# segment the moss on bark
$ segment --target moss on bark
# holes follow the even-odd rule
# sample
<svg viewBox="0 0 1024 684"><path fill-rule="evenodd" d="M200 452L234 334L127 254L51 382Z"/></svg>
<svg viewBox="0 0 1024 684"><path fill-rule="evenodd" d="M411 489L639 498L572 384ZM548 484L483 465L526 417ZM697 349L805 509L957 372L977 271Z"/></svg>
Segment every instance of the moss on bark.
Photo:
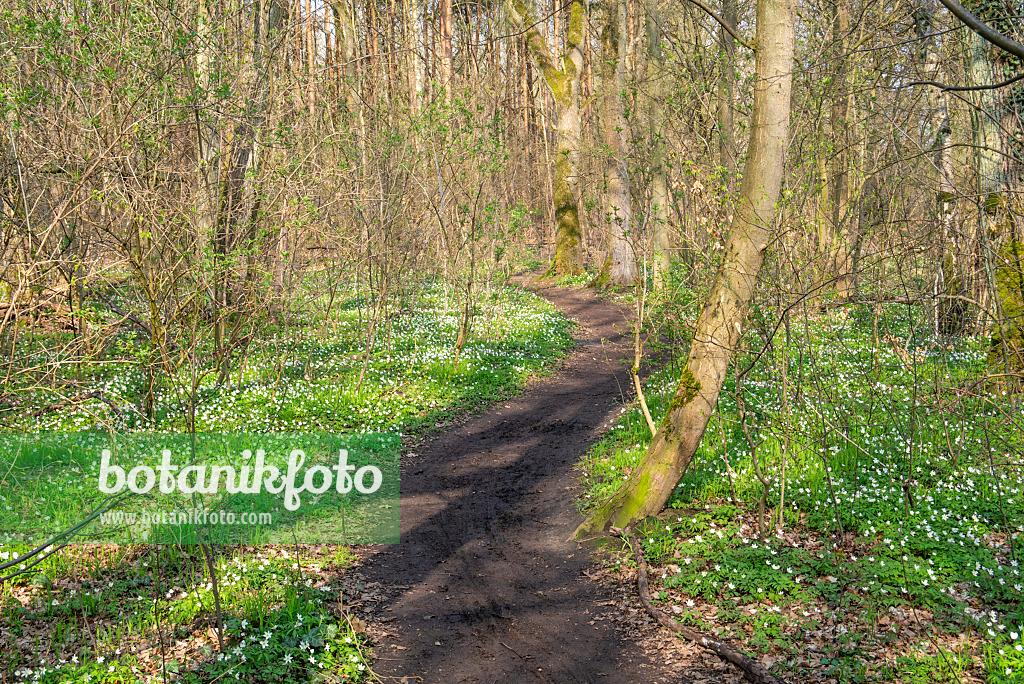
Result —
<svg viewBox="0 0 1024 684"><path fill-rule="evenodd" d="M1015 239L1007 241L1000 249L998 263L996 270L996 288L1002 320L995 325L991 340L989 359L990 363L997 364L1005 358L1009 366L1008 370L1017 371L1024 370L1024 243L1020 240Z"/></svg>
<svg viewBox="0 0 1024 684"><path fill-rule="evenodd" d="M583 266L580 247L581 235L577 201L570 180L573 171L568 150L560 150L555 166L554 191L554 202L556 229L555 244L555 256L551 267L546 275L577 275L583 272Z"/></svg>

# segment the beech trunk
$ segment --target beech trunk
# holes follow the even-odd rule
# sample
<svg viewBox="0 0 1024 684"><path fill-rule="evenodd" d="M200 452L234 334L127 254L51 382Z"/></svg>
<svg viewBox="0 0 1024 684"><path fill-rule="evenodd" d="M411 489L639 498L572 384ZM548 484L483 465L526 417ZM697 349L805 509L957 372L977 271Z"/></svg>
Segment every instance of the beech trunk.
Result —
<svg viewBox="0 0 1024 684"><path fill-rule="evenodd" d="M793 0L757 0L756 76L748 153L739 198L721 264L698 321L689 355L676 391L659 428L642 461L613 497L597 508L576 531L577 537L603 533L611 526L625 527L662 509L694 456L717 402L733 352L740 344L744 323L752 301L775 216L782 179L785 148L788 139L794 44Z"/></svg>
<svg viewBox="0 0 1024 684"><path fill-rule="evenodd" d="M578 165L581 130L580 107L580 81L584 64L582 49L585 40L584 27L586 9L583 4L577 0L570 5L566 48L561 60L556 60L540 29L532 7L526 0L506 0L505 7L513 23L524 32L529 53L552 95L556 111L556 153L554 163L553 201L556 226L554 260L546 275L575 275L583 271L577 189L579 180Z"/></svg>
<svg viewBox="0 0 1024 684"><path fill-rule="evenodd" d="M628 127L624 114L622 97L626 86L626 7L623 0L605 0L605 23L602 33L602 73L603 103L602 122L607 153L605 168L606 189L605 194L605 215L608 226L608 254L596 283L599 287L611 285L632 286L638 277L634 246L635 239L627 159L628 139Z"/></svg>

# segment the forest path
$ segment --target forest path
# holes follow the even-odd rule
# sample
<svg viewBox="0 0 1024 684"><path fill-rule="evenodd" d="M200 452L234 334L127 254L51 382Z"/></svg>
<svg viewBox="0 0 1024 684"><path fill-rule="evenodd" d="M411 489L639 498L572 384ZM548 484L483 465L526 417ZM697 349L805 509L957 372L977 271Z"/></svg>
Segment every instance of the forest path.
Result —
<svg viewBox="0 0 1024 684"><path fill-rule="evenodd" d="M401 545L376 547L359 570L368 583L379 583L386 598L378 604L369 621L383 627L375 646L374 670L386 681L431 682L496 682L619 683L686 681L687 677L647 658L636 640L620 632L612 623L612 591L584 574L594 565L588 548L568 539L581 519L573 504L578 488L572 467L620 410L631 383L625 359L631 356L631 339L624 310L585 289L533 288L582 326L577 335L578 346L549 376L534 380L522 394L503 402L484 415L461 422L402 457Z"/></svg>

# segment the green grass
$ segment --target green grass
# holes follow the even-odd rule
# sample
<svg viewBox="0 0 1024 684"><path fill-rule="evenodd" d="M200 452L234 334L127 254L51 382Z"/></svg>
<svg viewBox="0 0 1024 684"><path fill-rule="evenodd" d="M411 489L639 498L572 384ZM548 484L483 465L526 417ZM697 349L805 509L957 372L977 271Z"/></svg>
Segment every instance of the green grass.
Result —
<svg viewBox="0 0 1024 684"><path fill-rule="evenodd" d="M455 363L455 348L460 310L452 292L440 285L424 286L414 306L377 327L376 344L366 359L367 300L355 292L332 309L329 316L286 328L269 326L260 333L220 386L210 363L201 369L195 409L196 432L406 432L434 424L440 415L499 399L572 346L571 323L540 298L513 288L494 288L478 300L469 340ZM0 429L27 432L69 432L108 427L124 431L183 431L191 409L186 376L162 381L149 416L142 402L148 386L137 357L146 348L134 332L125 332L107 358L90 363L69 365L78 385L101 390L124 409L119 417L102 399L90 399L65 409L32 416L33 410L56 403L74 392L35 389L19 409L2 414ZM19 343L20 363L28 367L61 354L54 340L25 337ZM200 349L199 358L211 356Z"/></svg>
<svg viewBox="0 0 1024 684"><path fill-rule="evenodd" d="M346 546L216 547L216 572L211 576L198 546L80 545L63 550L0 589L0 672L13 673L13 681L86 684L165 680L204 683L231 681L302 683L367 679L370 659L362 623L345 610L354 601L365 599L365 589L344 572L354 556ZM354 435L377 432L409 433L432 428L445 418L504 398L571 348L573 324L540 298L516 289L495 287L478 294L471 332L456 364L455 348L461 301L447 287L427 284L378 330L372 353L366 354L368 298L355 291L339 293L340 303L326 314L323 300L309 301L288 326L265 324L219 386L207 340L200 340L201 377L195 403L196 432L239 433L279 432ZM8 395L18 397L0 413L0 432L182 432L188 423L187 374L158 381L151 413L144 407L148 386L141 362L147 355L147 342L128 329L120 329L102 354L84 360L72 354L67 334L31 329L21 336L15 350L24 386L11 385ZM40 462L50 476L33 480L38 489L14 491L10 473L0 475L0 507L9 514L24 507L28 496L39 500L38 514L54 523L73 518L82 498L75 493L93 464ZM34 387L33 370L45 362L60 369L61 376L45 388ZM83 389L100 389L120 410L97 398L47 409ZM218 646L212 577L217 579L225 649ZM90 313L95 323L109 325L117 317L98 306ZM23 546L0 546L0 564L16 556Z"/></svg>
<svg viewBox="0 0 1024 684"><path fill-rule="evenodd" d="M192 553L177 547L148 548L126 553L114 547L82 547L46 562L32 584L33 594L4 595L3 627L19 638L37 634L33 655L15 650L0 656L0 667L24 680L51 682L141 681L143 676L161 676L164 668L190 682L212 682L237 673L244 680L295 682L318 681L324 672L359 680L367 673L367 653L360 626L341 612L342 589L327 583L348 558L333 556L298 556L286 549L267 547L248 553L240 551L217 558L217 574L225 651L218 651L213 593L204 562L193 547Z"/></svg>
<svg viewBox="0 0 1024 684"><path fill-rule="evenodd" d="M791 326L789 346L782 331L748 374L740 389L750 441L741 427L735 375L731 372L714 418L663 519L644 528L644 551L658 569L653 579L672 605L702 614L716 632L778 659L777 670L796 679L824 676L828 681L956 681L956 672L985 676L991 681L1024 681L1024 582L1017 556L1024 525L1024 478L1018 466L1022 435L1006 418L1020 418L1012 398L993 385L962 391L986 372L987 339L932 340L913 326L905 308L882 311L878 345L867 312L821 316ZM614 490L641 458L651 437L638 407L631 407L580 464L589 484L580 504L585 509ZM656 421L661 418L680 371L672 366L648 379L646 392ZM754 472L751 440L763 474L771 480L766 493ZM757 514L762 493L768 510L763 530L758 531ZM818 640L822 654L809 659L800 650ZM750 356L738 359L735 368L747 368ZM782 393L784 362L788 395Z"/></svg>

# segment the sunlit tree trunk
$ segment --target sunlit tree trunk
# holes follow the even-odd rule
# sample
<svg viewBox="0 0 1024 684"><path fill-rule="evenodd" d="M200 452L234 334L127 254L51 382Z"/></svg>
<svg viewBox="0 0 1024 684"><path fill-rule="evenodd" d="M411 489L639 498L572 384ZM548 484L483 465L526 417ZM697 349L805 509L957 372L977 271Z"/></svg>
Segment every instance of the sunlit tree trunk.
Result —
<svg viewBox="0 0 1024 684"><path fill-rule="evenodd" d="M1021 276L1024 250L1020 236L1014 236L1008 210L1003 169L1003 151L1000 132L999 104L994 89L972 91L973 106L971 113L973 145L971 159L976 191L976 209L974 214L979 238L983 246L984 261L989 288L996 299L992 308L998 319L990 322L992 335L989 361L994 364L1004 362L1012 369L1024 368L1024 328L1019 319L1024 311L1024 281ZM996 49L978 34L972 31L967 36L967 66L971 86L998 82L994 61Z"/></svg>
<svg viewBox="0 0 1024 684"><path fill-rule="evenodd" d="M540 30L532 8L525 0L506 0L505 6L513 23L525 32L528 50L552 95L555 103L556 151L554 165L554 212L556 224L554 259L547 275L581 274L583 267L577 189L581 123L580 114L580 80L584 64L582 47L585 37L583 30L586 10L580 0L574 0L569 9L569 23L566 41L566 49L560 64L557 64Z"/></svg>
<svg viewBox="0 0 1024 684"><path fill-rule="evenodd" d="M624 527L662 509L694 456L716 405L732 355L741 342L744 323L752 301L775 215L782 179L789 124L794 45L793 0L758 0L756 33L757 57L749 147L737 205L721 264L696 327L688 358L676 391L657 432L640 464L612 497L597 508L577 530L577 536L601 533L610 526Z"/></svg>
<svg viewBox="0 0 1024 684"><path fill-rule="evenodd" d="M309 112L311 116L315 116L315 78L316 72L315 57L316 53L315 38L315 28L314 24L315 10L312 0L305 0L305 23L306 57L307 78L306 83Z"/></svg>
<svg viewBox="0 0 1024 684"><path fill-rule="evenodd" d="M651 155L652 235L652 266L654 283L657 288L665 283L670 267L670 256L671 244L669 226L669 208L671 200L665 157L665 145L664 134L665 114L663 101L668 76L665 69L661 30L658 17L649 8L646 20L651 91L649 110Z"/></svg>
<svg viewBox="0 0 1024 684"><path fill-rule="evenodd" d="M279 0L269 0L268 5L268 15L264 38L258 19L254 24L254 42L252 80L246 100L249 106L246 116L236 124L231 143L230 163L224 194L223 216L228 232L233 232L243 218L243 200L255 161L256 145L266 125L266 114L269 102L272 55L282 47L281 32L285 12Z"/></svg>
<svg viewBox="0 0 1024 684"><path fill-rule="evenodd" d="M407 75L409 82L409 107L411 115L415 118L419 116L422 99L424 78L424 62L421 55L422 46L421 37L421 19L420 0L403 0L406 26L405 34L408 48Z"/></svg>
<svg viewBox="0 0 1024 684"><path fill-rule="evenodd" d="M817 119L815 149L815 162L817 174L817 191L815 224L817 232L817 257L820 277L826 282L834 277L834 257L837 247L837 232L835 204L836 187L835 164L836 147L841 144L835 126L840 118L837 111L842 95L842 82L845 72L846 56L842 48L843 33L841 0L831 0L827 4L827 16L823 52L834 65L837 77L830 77L821 96Z"/></svg>
<svg viewBox="0 0 1024 684"><path fill-rule="evenodd" d="M933 282L933 302L928 314L934 334L963 334L968 322L966 302L955 297L967 296L968 292L964 287L967 277L964 271L968 260L961 251L963 247L961 237L955 225L955 210L954 165L951 122L947 96L934 87L926 86L928 90L928 114L929 130L933 137L932 148L935 152L936 184L936 210L940 228L939 263ZM923 57L923 74L928 81L945 80L941 67L942 63L936 38L931 35L935 30L933 16L929 10L921 8L917 16L918 35L925 42L920 52Z"/></svg>
<svg viewBox="0 0 1024 684"><path fill-rule="evenodd" d="M444 90L446 103L452 105L452 92L454 85L452 78L453 74L452 62L453 58L452 0L440 0L440 11L441 65L441 85Z"/></svg>
<svg viewBox="0 0 1024 684"><path fill-rule="evenodd" d="M1001 145L995 91L989 89L971 92L976 108L972 108L972 128L974 140L974 169L980 201L985 209L986 222L990 221L1001 202L1003 189ZM968 38L969 77L972 85L990 84L997 81L991 58L995 48L978 34L970 31Z"/></svg>
<svg viewBox="0 0 1024 684"><path fill-rule="evenodd" d="M626 86L626 59L627 41L625 0L604 0L605 21L602 33L602 77L603 99L602 123L606 148L605 173L606 184L605 199L605 214L609 230L608 255L596 282L597 286L614 285L633 285L637 276L637 270L634 243L637 237L634 232L632 207L627 159L630 142L628 124L625 118L623 99Z"/></svg>
<svg viewBox="0 0 1024 684"><path fill-rule="evenodd" d="M856 223L851 215L852 200L856 194L857 176L856 171L858 159L853 140L858 115L853 83L855 76L855 55L848 55L851 35L848 0L834 0L834 27L839 51L842 56L836 80L837 89L831 112L831 130L837 150L833 166L831 188L833 194L831 203L832 215L830 223L834 230L830 260L835 281L836 295L841 298L850 298L855 294L856 281L852 251L856 244L855 231Z"/></svg>

